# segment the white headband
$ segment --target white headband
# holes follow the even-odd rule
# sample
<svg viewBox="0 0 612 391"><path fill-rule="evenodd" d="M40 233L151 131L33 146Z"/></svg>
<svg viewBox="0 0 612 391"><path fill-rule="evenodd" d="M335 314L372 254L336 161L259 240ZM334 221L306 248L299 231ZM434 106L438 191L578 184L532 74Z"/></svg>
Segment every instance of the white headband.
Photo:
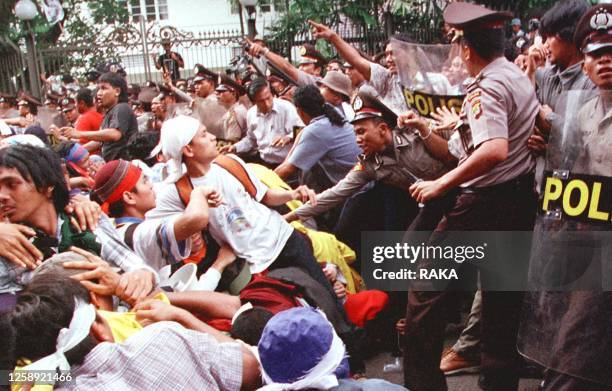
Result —
<svg viewBox="0 0 612 391"><path fill-rule="evenodd" d="M267 385L263 386L258 390L264 391L300 390L313 388L316 389L328 389L339 385L338 380L334 372L345 357L346 350L343 342L336 333L332 325L327 319L322 311L318 310L327 321L332 331L333 337L332 342L328 351L312 369L300 379L292 383L275 383L266 372L262 365L258 353L256 356L260 363L262 378Z"/></svg>
<svg viewBox="0 0 612 391"><path fill-rule="evenodd" d="M234 315L231 320L231 324L233 325L238 317L244 312L248 310L253 309L253 305L249 302L247 302L247 303L243 305L238 309Z"/></svg>
<svg viewBox="0 0 612 391"><path fill-rule="evenodd" d="M79 299L75 299L75 308L72 319L68 328L61 329L57 338L56 348L55 352L28 365L21 369L25 371L42 370L55 370L58 368L62 371L66 371L70 370L70 365L64 354L76 346L81 342L89 335L91 326L94 322L96 317L96 311L94 306Z"/></svg>
<svg viewBox="0 0 612 391"><path fill-rule="evenodd" d="M161 150L163 154L168 160L168 165L170 173L169 181L177 181L183 173L182 162L182 148L190 143L195 136L201 125L197 119L183 115L181 115L167 120L162 124L160 140Z"/></svg>

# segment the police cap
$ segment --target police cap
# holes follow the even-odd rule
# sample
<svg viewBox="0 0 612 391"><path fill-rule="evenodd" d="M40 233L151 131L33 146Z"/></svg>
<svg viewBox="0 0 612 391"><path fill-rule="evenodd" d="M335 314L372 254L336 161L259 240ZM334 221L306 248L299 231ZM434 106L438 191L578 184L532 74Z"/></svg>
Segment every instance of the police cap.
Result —
<svg viewBox="0 0 612 391"><path fill-rule="evenodd" d="M300 47L300 54L301 58L299 63L300 65L307 64L316 64L322 67L327 63L327 59L317 50L314 45L310 44L305 44Z"/></svg>
<svg viewBox="0 0 612 391"><path fill-rule="evenodd" d="M468 31L484 29L503 28L505 22L513 16L511 12L503 11L494 11L482 6L465 2L451 2L445 9L443 15L444 21L452 27L458 30Z"/></svg>
<svg viewBox="0 0 612 391"><path fill-rule="evenodd" d="M275 81L287 84L288 83L283 77L275 68L269 67L266 71L266 77L269 83Z"/></svg>
<svg viewBox="0 0 612 391"><path fill-rule="evenodd" d="M203 80L209 80L215 82L216 82L218 78L218 74L210 70L201 64L196 64L194 68L194 72L195 76L193 80L194 83L197 83Z"/></svg>
<svg viewBox="0 0 612 391"><path fill-rule="evenodd" d="M587 54L605 47L612 47L612 4L601 4L592 7L581 18L577 25L574 36L574 43L583 53Z"/></svg>
<svg viewBox="0 0 612 391"><path fill-rule="evenodd" d="M30 95L23 93L17 105L20 106L25 106L23 105L32 106L42 106L42 102Z"/></svg>
<svg viewBox="0 0 612 391"><path fill-rule="evenodd" d="M230 91L235 93L239 96L246 94L246 89L236 81L229 76L224 74L220 74L218 78L218 86L215 91Z"/></svg>
<svg viewBox="0 0 612 391"><path fill-rule="evenodd" d="M350 122L354 124L355 123L362 120L374 118L381 118L393 129L397 123L397 115L377 98L370 90L360 90L359 92L352 102L352 107L355 112L355 117Z"/></svg>
<svg viewBox="0 0 612 391"><path fill-rule="evenodd" d="M66 97L61 100L60 104L62 111L66 112L71 110L75 108L76 107L76 103L74 99L69 97Z"/></svg>

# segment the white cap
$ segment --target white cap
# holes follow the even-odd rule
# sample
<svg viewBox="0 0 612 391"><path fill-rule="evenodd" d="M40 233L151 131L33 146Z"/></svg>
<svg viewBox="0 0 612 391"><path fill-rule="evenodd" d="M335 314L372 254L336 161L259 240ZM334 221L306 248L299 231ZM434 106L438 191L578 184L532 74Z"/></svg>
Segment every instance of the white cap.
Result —
<svg viewBox="0 0 612 391"><path fill-rule="evenodd" d="M1 141L6 145L28 145L36 147L45 147L44 143L41 139L34 135L30 134L20 134L18 135L9 136Z"/></svg>
<svg viewBox="0 0 612 391"><path fill-rule="evenodd" d="M163 155L167 158L171 174L170 181L177 181L182 173L182 148L190 143L195 136L201 124L197 119L183 115L166 120L163 124L161 129L160 144Z"/></svg>

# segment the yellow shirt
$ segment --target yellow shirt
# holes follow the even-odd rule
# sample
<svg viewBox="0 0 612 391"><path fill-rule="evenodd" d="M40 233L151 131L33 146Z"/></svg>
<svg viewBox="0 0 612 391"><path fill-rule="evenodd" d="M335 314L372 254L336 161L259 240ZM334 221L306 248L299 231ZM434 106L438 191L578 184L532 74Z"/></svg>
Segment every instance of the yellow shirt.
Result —
<svg viewBox="0 0 612 391"><path fill-rule="evenodd" d="M365 288L363 282L357 271L350 267L350 264L354 262L356 258L356 254L353 250L330 233L313 230L306 227L299 221L294 221L291 224L295 229L307 235L311 241L313 248L313 254L319 263L331 263L337 266L340 271L347 281L346 290L350 293L356 293ZM248 164L249 168L253 170L257 178L268 187L289 190L291 189L278 175L271 170L263 166L255 164ZM286 205L290 210L294 210L303 204L299 201L294 200L286 203Z"/></svg>
<svg viewBox="0 0 612 391"><path fill-rule="evenodd" d="M139 331L144 327L136 321L136 313L132 311L126 312L120 312L97 310L97 311L108 323L115 343L121 343ZM53 391L53 385L35 385L30 389L33 391ZM170 304L168 297L162 291L152 298ZM24 366L18 366L15 368L15 372L32 362L26 359L22 359ZM22 391L22 386L20 385L11 385L11 391Z"/></svg>

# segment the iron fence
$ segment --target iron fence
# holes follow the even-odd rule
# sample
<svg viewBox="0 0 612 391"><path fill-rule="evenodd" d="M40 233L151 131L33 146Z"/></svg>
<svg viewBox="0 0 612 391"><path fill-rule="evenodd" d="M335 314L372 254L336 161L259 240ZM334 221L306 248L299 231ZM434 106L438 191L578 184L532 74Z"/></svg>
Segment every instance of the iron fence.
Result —
<svg viewBox="0 0 612 391"><path fill-rule="evenodd" d="M162 81L162 74L155 66L155 59L161 54L162 40L169 39L173 45L172 50L178 52L184 58L185 66L180 75L184 78L192 76L194 66L199 63L215 71L224 71L233 57L242 52L243 37L239 30L228 30L209 32L185 32L171 26L160 26L154 23L146 25L143 20L140 25L125 25L112 29L92 42L79 42L68 45L60 43L52 47L39 48L40 71L50 74L67 74L82 78L88 70L105 61L120 63L127 73L128 83L142 84L149 80L158 82ZM388 40L388 29L375 28L347 23L337 26L339 34L348 42L365 52L372 55L384 50L383 44ZM17 53L12 57L0 58L0 91L14 93L20 90L27 90L23 76L25 71L23 54ZM307 42L313 43L314 39L309 32L295 36L283 38L268 42L271 49L295 61L300 46ZM433 32L420 28L422 40L430 43ZM333 48L329 46L328 55L335 55Z"/></svg>
<svg viewBox="0 0 612 391"><path fill-rule="evenodd" d="M16 46L15 48L7 45L0 50L0 92L9 95L16 95L17 92L23 90L29 90L29 86L26 84L27 80L25 76L26 68L23 56Z"/></svg>

